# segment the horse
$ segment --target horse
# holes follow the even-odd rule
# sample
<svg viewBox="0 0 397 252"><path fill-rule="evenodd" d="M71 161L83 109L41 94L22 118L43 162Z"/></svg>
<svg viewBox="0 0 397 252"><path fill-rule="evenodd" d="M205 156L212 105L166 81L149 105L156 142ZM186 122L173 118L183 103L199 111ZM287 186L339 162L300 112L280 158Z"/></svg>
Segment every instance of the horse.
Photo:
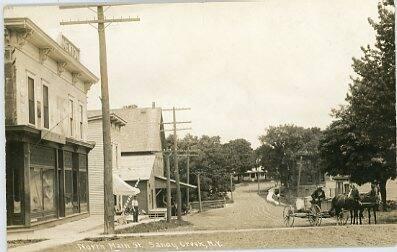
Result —
<svg viewBox="0 0 397 252"><path fill-rule="evenodd" d="M330 208L329 213L332 217L333 216L333 212L335 209L335 215L339 225L339 220L342 218L343 210L349 210L350 212L351 220L351 224L358 224L358 222L357 218L359 219L360 223L361 224L362 224L361 219L361 213L359 216L359 210L361 209L361 205L360 202L352 197L351 193L348 194L350 195L340 194L338 195L333 198L331 202L331 210Z"/></svg>
<svg viewBox="0 0 397 252"><path fill-rule="evenodd" d="M362 217L365 210L366 208L368 212L368 223L371 224L371 209L373 212L374 220L374 224L378 224L377 223L376 211L378 210L379 203L376 198L372 197L370 196L372 195L365 194L363 195L361 195L361 202L364 203L359 210L360 212L360 214Z"/></svg>

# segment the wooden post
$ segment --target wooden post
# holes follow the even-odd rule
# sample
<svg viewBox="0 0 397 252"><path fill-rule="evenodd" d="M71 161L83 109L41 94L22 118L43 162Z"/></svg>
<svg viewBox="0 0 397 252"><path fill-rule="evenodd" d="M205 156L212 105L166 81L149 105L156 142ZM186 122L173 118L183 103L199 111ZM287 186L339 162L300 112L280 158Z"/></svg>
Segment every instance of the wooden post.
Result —
<svg viewBox="0 0 397 252"><path fill-rule="evenodd" d="M98 27L99 43L100 70L101 82L101 90L102 112L103 145L104 159L104 234L114 234L114 209L112 169L112 151L111 146L110 123L109 98L108 87L107 61L106 54L106 43L105 34L104 17L103 6L97 6Z"/></svg>
<svg viewBox="0 0 397 252"><path fill-rule="evenodd" d="M171 218L171 193L170 176L170 159L169 161L170 154L168 153L165 154L166 158L166 167L167 185L167 222L170 222Z"/></svg>
<svg viewBox="0 0 397 252"><path fill-rule="evenodd" d="M174 170L175 176L176 185L177 199L177 218L178 220L182 220L182 214L181 207L182 201L181 197L180 184L179 172L178 163L177 144L176 123L176 118L175 107L173 107L173 130L174 136L173 134L174 140L173 148L174 156L174 164L175 172Z"/></svg>
<svg viewBox="0 0 397 252"><path fill-rule="evenodd" d="M22 143L23 163L23 198L22 196L23 202L23 213L22 211L23 217L22 215L24 226L29 227L31 226L31 206L30 202L31 202L30 196L31 198L30 189L30 159L31 147L29 143L25 142Z"/></svg>
<svg viewBox="0 0 397 252"><path fill-rule="evenodd" d="M259 174L259 169L257 172L257 182L258 192L258 196L260 193L260 187Z"/></svg>
<svg viewBox="0 0 397 252"><path fill-rule="evenodd" d="M202 212L202 207L201 194L200 179L200 173L198 173L197 176L197 186L198 192L199 208L199 212Z"/></svg>
<svg viewBox="0 0 397 252"><path fill-rule="evenodd" d="M230 185L231 195L231 199L234 203L233 194L233 176L234 175L230 174Z"/></svg>
<svg viewBox="0 0 397 252"><path fill-rule="evenodd" d="M190 182L190 160L189 151L188 149L187 156L187 183L189 186ZM186 201L187 207L189 210L190 202L190 196L189 187L186 187Z"/></svg>
<svg viewBox="0 0 397 252"><path fill-rule="evenodd" d="M300 181L301 177L301 173L302 165L303 158L301 155L300 159L300 163L298 167L298 174L297 189L297 198L299 195Z"/></svg>

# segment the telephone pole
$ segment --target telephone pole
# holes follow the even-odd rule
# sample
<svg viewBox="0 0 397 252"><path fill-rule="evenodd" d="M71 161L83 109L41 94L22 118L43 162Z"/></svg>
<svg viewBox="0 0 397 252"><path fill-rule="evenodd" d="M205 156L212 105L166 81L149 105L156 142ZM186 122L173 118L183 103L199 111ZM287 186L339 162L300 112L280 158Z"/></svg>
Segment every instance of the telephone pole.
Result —
<svg viewBox="0 0 397 252"><path fill-rule="evenodd" d="M231 199L233 202L234 204L233 193L233 174L230 174L230 185L231 195Z"/></svg>
<svg viewBox="0 0 397 252"><path fill-rule="evenodd" d="M139 21L139 18L106 19L104 15L103 4L81 6L77 5L60 6L60 9L87 8L97 7L97 20L86 20L82 21L78 20L72 21L63 21L59 23L63 25L89 24L90 25L97 24L97 27L93 26L98 30L99 44L99 56L100 64L101 86L102 117L103 137L104 167L104 234L114 234L114 206L113 189L112 166L112 153L110 129L110 116L108 82L107 62L105 28L105 23Z"/></svg>
<svg viewBox="0 0 397 252"><path fill-rule="evenodd" d="M166 161L166 169L167 187L167 222L170 222L171 218L171 182L170 173L171 175L170 168L170 157L172 153L170 150L160 151L165 157ZM177 153L181 153L183 154L178 154L178 156L188 156L182 151ZM190 154L190 156L197 156L199 155L194 155Z"/></svg>
<svg viewBox="0 0 397 252"><path fill-rule="evenodd" d="M186 152L186 154L180 154L179 156L187 157L187 168L186 172L187 178L185 179L187 179L186 183L189 184L190 184L190 157L197 157L200 155L196 154L198 153L189 149L191 148L188 148ZM187 206L189 209L190 203L190 190L188 186L186 189L186 198ZM180 153L179 151L178 153Z"/></svg>
<svg viewBox="0 0 397 252"><path fill-rule="evenodd" d="M176 119L176 111L189 110L191 109L189 108L177 108L173 107L172 109L163 109L163 111L172 111L173 115L173 119L172 123L162 123L165 124L172 124L173 126L173 138L174 142L173 145L174 163L174 172L176 185L177 197L177 218L178 220L182 220L182 202L180 185L180 181L178 163L177 141L177 131L184 130L189 130L192 128L183 128L177 129L176 126L178 124L187 123L191 123L191 121L181 122L177 122ZM163 130L166 131L170 131L168 130Z"/></svg>
<svg viewBox="0 0 397 252"><path fill-rule="evenodd" d="M197 186L198 192L199 208L199 212L202 212L202 208L201 193L200 177L200 173L197 173Z"/></svg>
<svg viewBox="0 0 397 252"><path fill-rule="evenodd" d="M171 153L167 153L167 152L165 153L166 159L166 168L167 186L167 222L170 222L171 218L171 193L170 176L170 160L169 160Z"/></svg>

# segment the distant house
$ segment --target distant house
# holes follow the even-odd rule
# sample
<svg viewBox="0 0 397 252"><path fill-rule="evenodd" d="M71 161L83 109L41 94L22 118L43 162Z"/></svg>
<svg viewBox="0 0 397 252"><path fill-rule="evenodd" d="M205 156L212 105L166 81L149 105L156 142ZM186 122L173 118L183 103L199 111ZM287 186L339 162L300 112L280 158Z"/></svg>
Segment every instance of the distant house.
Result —
<svg viewBox="0 0 397 252"><path fill-rule="evenodd" d="M94 146L87 141L87 117L86 113L87 93L93 83L97 82L98 78L85 67L79 60L79 49L62 35L59 43L55 41L28 18L5 18L4 23L5 59L5 112L6 158L6 190L7 224L9 228L18 227L30 227L51 222L72 220L88 216L89 211L87 173L87 155Z"/></svg>
<svg viewBox="0 0 397 252"><path fill-rule="evenodd" d="M164 172L164 161L162 152L165 148L165 135L163 129L162 109L154 106L147 108L139 108L132 106L111 110L115 113L126 120L127 124L122 128L120 137L121 151L121 158L118 173L122 179L132 186L138 183L138 187L141 192L138 197L139 208L143 210L147 213L159 207L164 206L166 191L166 180ZM197 188L194 186L185 184L181 182L181 187ZM175 181L171 180L171 186L175 189Z"/></svg>
<svg viewBox="0 0 397 252"><path fill-rule="evenodd" d="M261 180L263 181L267 179L266 173L268 173L261 167L257 167L259 168L252 168L252 169L245 172L245 173L241 175L242 179L242 181L247 182L253 182L258 180L258 174L260 182ZM234 175L233 179L234 181L238 181L238 175Z"/></svg>
<svg viewBox="0 0 397 252"><path fill-rule="evenodd" d="M95 148L89 153L88 160L90 165L89 174L89 191L90 213L93 214L104 214L104 171L103 148L102 112L99 110L88 111L88 129L87 136L88 140L95 142ZM127 123L123 118L114 113L110 113L111 125L111 129L112 159L112 167L113 173L117 173L121 158L121 146L120 142L121 130Z"/></svg>

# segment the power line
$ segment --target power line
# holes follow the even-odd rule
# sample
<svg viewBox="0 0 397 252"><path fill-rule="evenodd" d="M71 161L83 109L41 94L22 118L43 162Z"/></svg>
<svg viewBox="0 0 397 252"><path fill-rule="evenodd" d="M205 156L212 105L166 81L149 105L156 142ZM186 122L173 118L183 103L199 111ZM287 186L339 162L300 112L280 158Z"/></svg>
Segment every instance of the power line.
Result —
<svg viewBox="0 0 397 252"><path fill-rule="evenodd" d="M60 9L69 9L82 8L97 7L97 20L86 20L82 21L78 20L63 21L59 23L62 25L70 25L89 24L98 30L99 46L100 69L101 81L101 91L102 113L103 142L104 160L104 234L114 234L114 206L113 189L112 166L112 146L111 148L110 117L109 98L108 83L107 60L106 52L105 23L126 22L139 21L139 18L127 18L109 19L105 18L103 6L106 6L105 12L112 4L101 4L79 5L74 5L60 6ZM97 23L97 27L93 26ZM92 8L90 10L95 12Z"/></svg>

